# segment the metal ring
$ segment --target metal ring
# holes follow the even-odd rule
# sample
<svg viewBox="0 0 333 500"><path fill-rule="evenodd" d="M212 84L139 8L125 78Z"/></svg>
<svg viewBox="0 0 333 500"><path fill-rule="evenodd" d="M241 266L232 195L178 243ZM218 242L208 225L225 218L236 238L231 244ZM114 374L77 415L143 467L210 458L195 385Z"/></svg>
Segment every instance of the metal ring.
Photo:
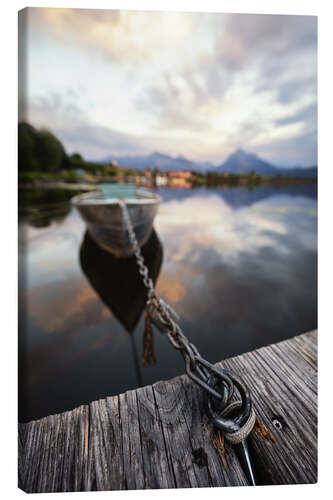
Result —
<svg viewBox="0 0 333 500"><path fill-rule="evenodd" d="M210 385L214 385L211 380L214 375L220 382L224 383L228 386L229 392L229 400L232 396L234 391L234 385L231 377L229 372L225 369L221 368L217 368L205 359L199 354L196 356L196 361L205 367L210 372L210 376L207 381ZM216 386L216 380L214 384Z"/></svg>
<svg viewBox="0 0 333 500"><path fill-rule="evenodd" d="M223 416L214 408L214 403L210 395L206 395L206 409L209 416L212 420L215 426L225 432L231 433L239 430L249 418L251 412L252 406L250 394L247 388L237 376L229 372L228 373L230 378L240 394L241 398L241 405L236 415L232 418L227 415ZM216 383L211 375L207 383L214 388Z"/></svg>

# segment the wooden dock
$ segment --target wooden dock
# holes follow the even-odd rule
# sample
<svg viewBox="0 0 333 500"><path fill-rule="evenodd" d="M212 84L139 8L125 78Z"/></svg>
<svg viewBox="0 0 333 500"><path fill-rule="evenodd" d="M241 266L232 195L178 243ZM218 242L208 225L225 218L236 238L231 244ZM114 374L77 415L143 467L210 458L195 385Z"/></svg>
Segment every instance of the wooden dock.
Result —
<svg viewBox="0 0 333 500"><path fill-rule="evenodd" d="M231 445L226 442L224 455L219 453L213 445L214 433L203 412L203 395L201 390L184 375L179 377L84 405L73 410L19 425L19 487L27 492L63 492L74 491L236 486L247 484L246 477ZM260 484L294 484L313 483L317 481L317 331L312 332L226 360L222 365L241 375L251 391L257 417L266 427L256 425L249 438Z"/></svg>

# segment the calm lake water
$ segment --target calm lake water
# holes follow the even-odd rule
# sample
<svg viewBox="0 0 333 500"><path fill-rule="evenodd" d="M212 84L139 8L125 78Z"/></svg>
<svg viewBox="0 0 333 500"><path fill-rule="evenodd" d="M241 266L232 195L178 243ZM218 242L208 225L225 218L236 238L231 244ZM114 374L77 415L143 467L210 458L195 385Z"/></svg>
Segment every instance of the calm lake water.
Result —
<svg viewBox="0 0 333 500"><path fill-rule="evenodd" d="M186 190L165 188L157 190L164 200L154 224L155 232L145 250L145 255L161 296L171 304L180 316L183 331L198 348L204 357L213 362L302 333L317 327L317 194L315 185L282 188L264 187L250 191L243 188L202 189ZM53 203L39 208L30 207L29 216L21 219L19 235L20 275L19 361L20 373L20 420L25 421L60 412L97 399L175 376L185 371L182 356L168 344L167 338L155 332L156 366L142 368L143 295L133 261L120 264L96 246L85 232L85 226L78 213L66 203Z"/></svg>

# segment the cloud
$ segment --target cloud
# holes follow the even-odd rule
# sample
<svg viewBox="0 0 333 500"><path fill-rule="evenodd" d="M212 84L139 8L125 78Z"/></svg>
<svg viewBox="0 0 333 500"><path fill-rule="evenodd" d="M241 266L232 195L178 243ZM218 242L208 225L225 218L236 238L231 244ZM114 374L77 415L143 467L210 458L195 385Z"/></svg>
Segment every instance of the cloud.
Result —
<svg viewBox="0 0 333 500"><path fill-rule="evenodd" d="M316 138L316 115L309 112L297 120L302 110L316 105L317 97L316 55L317 49L317 19L310 16L285 16L237 14L210 14L72 9L41 9L31 8L28 16L35 77L30 86L33 92L29 96L31 115L37 122L55 129L70 151L78 150L92 159L109 154L121 155L146 153L155 150L171 154L181 154L197 160L208 160L220 163L234 148L241 147L257 153L263 151L267 160L275 162L277 149L284 154L279 163L288 165L297 157L298 163L305 165L315 162L315 146L294 152L311 133L311 145ZM52 54L52 67L46 75L40 61L45 64L45 53ZM53 94L61 96L58 110ZM51 117L48 125L42 115Z"/></svg>
<svg viewBox="0 0 333 500"><path fill-rule="evenodd" d="M98 53L102 56L122 64L141 64L159 58L163 52L167 52L170 46L170 34L172 33L172 43L180 44L189 36L199 21L198 16L174 12L166 15L162 12L124 11L115 10L30 8L29 13L31 28L35 28L40 31L48 32L52 37L63 43L70 43L82 49Z"/></svg>
<svg viewBox="0 0 333 500"><path fill-rule="evenodd" d="M45 127L50 129L64 144L68 153L79 152L83 154L86 158L97 159L111 153L115 155L125 155L133 153L143 153L149 151L140 137L131 136L130 134L123 133L104 126L97 125L90 121L90 117L80 109L74 100L73 102L67 98L73 91L69 89L66 96L53 93L49 99L43 98L39 98L28 104L26 113L18 118L26 120L38 127Z"/></svg>
<svg viewBox="0 0 333 500"><path fill-rule="evenodd" d="M205 137L199 134L194 143L191 134L176 136L159 135L155 129L152 134L135 134L126 133L94 123L86 112L82 111L75 102L71 102L69 98L71 91L67 90L63 95L54 93L48 98L38 98L28 102L19 118L39 127L49 128L63 143L67 153L80 152L86 159L100 159L109 155L120 156L147 154L153 150L164 151L174 156L181 152L191 159L193 157L200 157L204 160L209 159L209 155L205 149L206 143ZM221 156L219 143L214 151L214 156Z"/></svg>
<svg viewBox="0 0 333 500"><path fill-rule="evenodd" d="M268 69L276 69L278 65L285 65L290 58L299 57L300 52L316 49L316 21L314 17L304 16L240 14L230 14L226 16L225 28L217 39L216 46L216 52L223 66L232 71L238 71L257 62L268 64Z"/></svg>
<svg viewBox="0 0 333 500"><path fill-rule="evenodd" d="M300 95L309 94L315 97L317 87L316 82L316 75L314 74L311 78L301 79L294 79L281 83L278 89L278 100L283 104L288 104L292 102L297 99Z"/></svg>
<svg viewBox="0 0 333 500"><path fill-rule="evenodd" d="M187 62L186 67L180 76L193 92L199 102L210 97L221 98L234 82L234 78L250 69L254 69L260 77L255 81L255 88L259 91L267 90L273 78L279 83L278 88L281 102L287 102L296 97L304 79L302 75L305 74L305 85L313 84L313 80L308 77L303 68L301 75L296 61L301 61L304 56L311 57L312 64L307 66L312 78L316 76L317 25L315 17L303 16L289 16L267 15L223 14L218 17L222 22L211 22L211 28L214 32L214 49L200 54L191 67ZM166 88L171 98L179 98L179 91L176 96L170 83ZM195 77L201 73L201 86ZM284 82L282 76L289 77ZM290 79L291 74L297 78Z"/></svg>
<svg viewBox="0 0 333 500"><path fill-rule="evenodd" d="M257 151L263 157L270 160L275 164L287 167L294 166L303 166L301 165L311 166L317 164L317 130L303 133L295 137L289 138L278 139L273 142L268 142L264 145L258 146Z"/></svg>
<svg viewBox="0 0 333 500"><path fill-rule="evenodd" d="M316 102L302 108L302 109L295 113L277 120L276 125L284 125L292 123L302 122L306 125L311 129L316 129L317 117L317 104Z"/></svg>
<svg viewBox="0 0 333 500"><path fill-rule="evenodd" d="M140 107L146 107L155 117L155 126L161 129L168 127L188 133L204 133L209 140L210 146L217 141L219 136L221 156L229 153L234 147L259 148L269 142L276 147L281 145L281 136L287 136L288 143L294 138L316 128L316 115L304 115L302 121L307 121L302 129L284 126L297 121L290 118L290 114L298 115L301 107L316 107L316 66L317 32L316 19L312 17L297 16L243 15L230 14L221 16L221 23L212 23L211 27L214 32L214 49L207 52L175 74L170 70L148 87L138 103ZM305 165L314 160L314 154L309 159L299 151L300 162ZM267 159L273 160L273 155Z"/></svg>
<svg viewBox="0 0 333 500"><path fill-rule="evenodd" d="M73 151L85 151L86 156L93 159L98 158L103 154L111 153L116 156L120 155L137 154L147 152L147 148L144 148L138 139L129 135L118 132L108 128L84 122L80 124L76 124L75 128L68 127L65 131L59 132L59 136L68 146Z"/></svg>
<svg viewBox="0 0 333 500"><path fill-rule="evenodd" d="M162 75L157 85L149 86L142 96L139 97L136 102L138 109L145 111L149 110L149 113L153 114L156 120L155 123L159 129L164 129L168 127L175 129L198 131L203 131L207 124L204 114L200 113L199 102L203 105L207 103L207 96L201 89L192 75L174 75L170 72ZM192 111L197 108L197 113Z"/></svg>

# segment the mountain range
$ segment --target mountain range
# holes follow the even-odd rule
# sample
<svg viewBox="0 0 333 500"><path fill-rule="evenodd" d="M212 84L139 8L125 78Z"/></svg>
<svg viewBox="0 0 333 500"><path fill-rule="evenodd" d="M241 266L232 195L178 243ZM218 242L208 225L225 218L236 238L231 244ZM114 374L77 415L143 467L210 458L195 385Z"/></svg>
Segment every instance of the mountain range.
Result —
<svg viewBox="0 0 333 500"><path fill-rule="evenodd" d="M104 163L116 160L119 165L131 168L141 169L148 168L156 168L160 171L194 170L204 172L210 171L220 173L227 172L237 174L255 172L258 174L267 176L284 175L295 177L303 177L308 178L317 177L317 166L307 167L293 167L289 168L276 166L260 158L254 154L248 153L240 148L233 153L220 165L215 165L209 162L194 162L182 156L173 157L168 155L156 152L146 156L120 156L122 157L111 156L105 157L100 161Z"/></svg>

